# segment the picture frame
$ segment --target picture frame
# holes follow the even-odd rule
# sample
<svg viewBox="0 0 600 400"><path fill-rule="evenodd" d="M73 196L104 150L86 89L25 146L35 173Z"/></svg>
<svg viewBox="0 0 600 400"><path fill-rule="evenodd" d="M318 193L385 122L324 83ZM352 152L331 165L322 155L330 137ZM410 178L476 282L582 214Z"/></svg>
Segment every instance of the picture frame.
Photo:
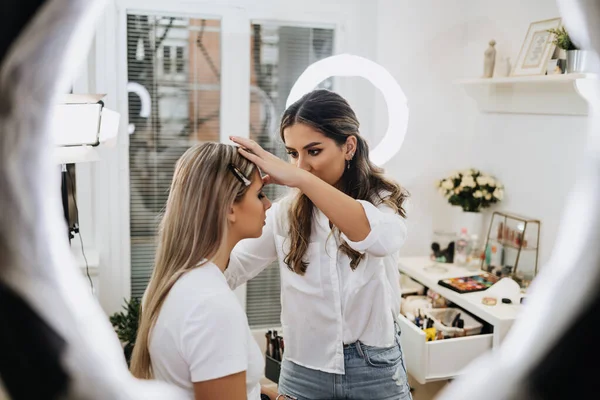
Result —
<svg viewBox="0 0 600 400"><path fill-rule="evenodd" d="M532 22L529 27L517 59L511 72L511 76L545 75L548 67L548 62L551 58L554 52L556 47L552 40L552 34L546 30L560 27L562 23L562 18L554 18L545 20Z"/></svg>

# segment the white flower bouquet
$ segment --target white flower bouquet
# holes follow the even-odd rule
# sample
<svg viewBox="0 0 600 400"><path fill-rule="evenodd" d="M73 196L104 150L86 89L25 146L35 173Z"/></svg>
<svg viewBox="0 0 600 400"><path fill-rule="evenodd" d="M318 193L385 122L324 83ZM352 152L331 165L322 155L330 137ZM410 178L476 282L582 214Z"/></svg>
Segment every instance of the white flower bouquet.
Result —
<svg viewBox="0 0 600 400"><path fill-rule="evenodd" d="M476 169L468 169L466 170L454 172L451 176L436 182L436 186L441 194L446 198L451 205L460 206L465 212L478 212L485 208L502 200L504 195L504 186L493 177L482 172Z"/></svg>

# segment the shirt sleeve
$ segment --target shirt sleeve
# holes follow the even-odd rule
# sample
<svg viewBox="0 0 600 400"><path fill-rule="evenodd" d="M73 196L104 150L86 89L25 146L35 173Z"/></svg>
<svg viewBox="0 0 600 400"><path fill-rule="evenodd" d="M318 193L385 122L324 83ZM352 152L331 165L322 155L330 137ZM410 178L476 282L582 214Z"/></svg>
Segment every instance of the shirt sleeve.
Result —
<svg viewBox="0 0 600 400"><path fill-rule="evenodd" d="M356 200L362 205L370 225L371 230L367 237L361 241L355 242L349 240L347 236L342 233L341 237L346 241L351 248L361 253L367 253L376 257L384 257L398 252L404 243L407 235L407 228L404 220L397 212L387 205L383 204L376 207L371 202L360 200Z"/></svg>
<svg viewBox="0 0 600 400"><path fill-rule="evenodd" d="M275 202L270 210L267 211L266 223L261 236L255 239L248 239L240 241L233 250L230 256L229 264L225 272L225 276L230 287L234 289L256 276L277 259L274 232L276 224L277 212L279 204Z"/></svg>
<svg viewBox="0 0 600 400"><path fill-rule="evenodd" d="M181 346L183 357L189 366L190 374L192 382L200 382L220 378L247 370L248 366L248 325L246 317L234 295L229 293L215 295L203 301L200 306L195 308L183 325L181 339Z"/></svg>

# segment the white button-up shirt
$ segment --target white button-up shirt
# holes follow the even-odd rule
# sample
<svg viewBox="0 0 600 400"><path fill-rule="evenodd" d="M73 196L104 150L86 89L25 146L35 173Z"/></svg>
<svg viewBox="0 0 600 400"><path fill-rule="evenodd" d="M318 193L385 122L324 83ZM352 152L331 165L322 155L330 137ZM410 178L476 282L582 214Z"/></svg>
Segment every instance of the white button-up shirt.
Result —
<svg viewBox="0 0 600 400"><path fill-rule="evenodd" d="M345 371L343 345L359 341L369 346L386 347L394 345L394 321L400 310L401 296L398 265L398 252L406 238L406 227L403 218L386 205L375 206L367 201L359 201L363 207L372 230L362 242L352 242L345 235L341 235L351 248L365 254L355 271L351 270L349 257L337 249L340 244L331 231L328 218L317 208L313 221L310 242L304 259L309 262L305 275L297 274L289 269L284 260L290 249L288 213L291 199L287 197L273 205L267 213L266 225L260 238L241 241L233 250L225 275L230 286L234 289L255 276L277 259L279 263L281 278L282 325L285 341L285 358L304 367L342 375Z"/></svg>

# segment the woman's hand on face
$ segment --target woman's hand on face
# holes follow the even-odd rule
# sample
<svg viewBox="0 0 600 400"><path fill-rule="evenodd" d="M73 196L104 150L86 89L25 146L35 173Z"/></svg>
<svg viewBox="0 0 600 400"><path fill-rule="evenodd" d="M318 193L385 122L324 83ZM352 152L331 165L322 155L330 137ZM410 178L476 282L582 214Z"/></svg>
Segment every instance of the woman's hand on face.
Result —
<svg viewBox="0 0 600 400"><path fill-rule="evenodd" d="M238 150L240 154L258 166L262 172L268 175L262 179L266 184L271 183L293 187L298 187L303 175L306 171L296 167L272 154L265 150L258 144L251 139L232 136L230 139L235 143L240 146Z"/></svg>

